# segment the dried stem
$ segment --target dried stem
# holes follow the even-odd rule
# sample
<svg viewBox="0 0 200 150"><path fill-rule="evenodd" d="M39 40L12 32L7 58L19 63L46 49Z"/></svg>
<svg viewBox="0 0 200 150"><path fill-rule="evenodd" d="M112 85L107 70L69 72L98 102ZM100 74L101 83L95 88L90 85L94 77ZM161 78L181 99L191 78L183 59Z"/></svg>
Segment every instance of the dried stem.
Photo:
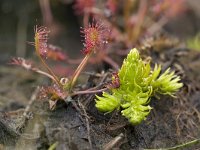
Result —
<svg viewBox="0 0 200 150"><path fill-rule="evenodd" d="M111 140L110 142L103 146L103 150L110 150L114 149L114 147L120 143L125 137L123 133L120 133L120 134Z"/></svg>
<svg viewBox="0 0 200 150"><path fill-rule="evenodd" d="M88 140L90 147L91 150L93 149L92 142L90 134L91 134L90 129L89 119L87 118L89 118L85 109L84 105L79 101L78 102L80 107L83 111L85 118L87 131L88 136L87 134L88 138Z"/></svg>
<svg viewBox="0 0 200 150"><path fill-rule="evenodd" d="M29 110L30 112L31 107L35 101L39 92L39 87L37 87L33 93L31 97L29 102L28 103L28 104L24 110L23 115L25 117L29 116L28 115Z"/></svg>

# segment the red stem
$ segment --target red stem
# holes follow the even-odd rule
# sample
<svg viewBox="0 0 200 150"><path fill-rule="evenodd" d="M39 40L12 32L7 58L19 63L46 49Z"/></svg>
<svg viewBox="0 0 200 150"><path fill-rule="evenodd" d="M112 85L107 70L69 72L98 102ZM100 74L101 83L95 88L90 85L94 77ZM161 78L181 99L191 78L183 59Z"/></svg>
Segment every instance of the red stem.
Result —
<svg viewBox="0 0 200 150"><path fill-rule="evenodd" d="M88 94L99 93L103 92L107 90L107 88L103 88L103 89L96 90L90 91L91 90L82 91L78 91L71 94L70 96L80 95L84 94Z"/></svg>
<svg viewBox="0 0 200 150"><path fill-rule="evenodd" d="M77 79L81 72L84 68L88 61L91 55L91 53L89 53L89 55L88 53L79 65L75 72L74 73L72 77L71 83L70 86L70 90L71 90L77 80Z"/></svg>

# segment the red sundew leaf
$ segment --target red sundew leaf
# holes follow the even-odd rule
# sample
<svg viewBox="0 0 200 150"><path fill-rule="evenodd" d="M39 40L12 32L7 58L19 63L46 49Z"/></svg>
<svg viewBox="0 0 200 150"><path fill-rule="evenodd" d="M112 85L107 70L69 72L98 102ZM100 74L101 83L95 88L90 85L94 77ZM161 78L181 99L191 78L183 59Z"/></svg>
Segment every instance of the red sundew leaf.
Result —
<svg viewBox="0 0 200 150"><path fill-rule="evenodd" d="M34 45L37 53L43 57L46 58L47 56L47 44L49 37L50 30L46 27L42 26L38 27L36 24L34 31L35 29L35 38L34 36L35 41Z"/></svg>
<svg viewBox="0 0 200 150"><path fill-rule="evenodd" d="M52 60L59 61L63 61L67 60L68 57L67 56L62 50L61 48L53 45L49 44L47 48L47 58L54 59Z"/></svg>
<svg viewBox="0 0 200 150"><path fill-rule="evenodd" d="M93 44L89 42L86 44L88 45L84 44L84 49L80 51L84 54L85 55L86 55L90 53L94 50L94 44Z"/></svg>
<svg viewBox="0 0 200 150"><path fill-rule="evenodd" d="M83 33L84 41L84 50L83 48L82 52L87 55L88 54L92 52L95 52L100 49L106 44L108 43L107 40L109 36L110 31L108 31L110 30L106 27L99 21L95 22L94 19L91 25L90 23L89 26L85 28L82 28L81 31L82 35Z"/></svg>
<svg viewBox="0 0 200 150"><path fill-rule="evenodd" d="M117 72L114 72L112 75L112 79L111 83L106 86L111 89L115 88L119 88L120 86L120 81L119 76Z"/></svg>
<svg viewBox="0 0 200 150"><path fill-rule="evenodd" d="M43 100L44 99L49 99L49 106L52 111L54 109L56 105L58 100L64 100L67 96L67 94L59 87L55 84L51 86L41 87L38 95L39 99Z"/></svg>
<svg viewBox="0 0 200 150"><path fill-rule="evenodd" d="M41 87L39 94L39 97L40 99L47 98L51 99L52 101L56 101L60 99L60 100L64 100L67 96L67 94L62 90L64 89L62 89L55 84L51 86Z"/></svg>
<svg viewBox="0 0 200 150"><path fill-rule="evenodd" d="M32 62L24 59L25 58L18 57L16 58L12 58L10 62L7 64L20 66L28 70L30 70L34 69L33 64Z"/></svg>
<svg viewBox="0 0 200 150"><path fill-rule="evenodd" d="M48 38L44 39L49 35L46 35L50 32L47 32L44 38L41 37L44 36L45 32L45 30L46 30L48 29L43 29L42 33L40 27L39 29L37 28L35 29L37 33L34 34L36 34L35 37L35 42L29 42L27 43L36 47L36 51L38 46L39 52L39 53L42 57L49 58L56 61L65 61L68 57L63 51L60 47L50 44L47 44L47 42Z"/></svg>

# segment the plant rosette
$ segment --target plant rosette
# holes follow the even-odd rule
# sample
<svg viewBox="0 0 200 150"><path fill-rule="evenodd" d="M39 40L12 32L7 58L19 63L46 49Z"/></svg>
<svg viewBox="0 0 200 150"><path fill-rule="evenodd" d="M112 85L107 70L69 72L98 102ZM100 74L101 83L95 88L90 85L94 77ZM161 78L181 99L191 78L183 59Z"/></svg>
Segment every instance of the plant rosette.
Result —
<svg viewBox="0 0 200 150"><path fill-rule="evenodd" d="M140 123L145 120L147 116L150 112L152 108L149 104L151 97L157 94L161 94L173 96L183 85L180 81L180 76L175 75L174 71L170 71L170 67L161 75L161 66L156 64L153 70L151 71L150 62L146 63L141 59L138 50L135 48L130 51L127 57L124 61L122 66L118 73L118 78L115 77L112 78L114 83L116 83L115 80L118 79L119 86L115 88L111 88L110 92L103 92L102 96L96 96L96 106L99 111L104 112L111 112L116 109L121 109L122 115L128 119L131 124L135 125Z"/></svg>

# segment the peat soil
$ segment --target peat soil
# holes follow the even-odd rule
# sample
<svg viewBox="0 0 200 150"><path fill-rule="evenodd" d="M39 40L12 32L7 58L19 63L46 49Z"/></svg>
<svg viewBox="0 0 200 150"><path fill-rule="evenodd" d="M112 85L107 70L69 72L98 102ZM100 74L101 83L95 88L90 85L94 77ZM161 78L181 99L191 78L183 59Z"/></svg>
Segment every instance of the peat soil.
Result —
<svg viewBox="0 0 200 150"><path fill-rule="evenodd" d="M151 48L151 50L141 52L142 56L148 55L152 57L152 62L162 64L163 70L169 67L175 70L177 74L181 76L184 87L177 93L177 97L173 98L168 96L160 96L156 98L152 98L151 105L153 109L147 119L137 126L131 126L126 119L122 117L118 111L108 114L103 114L97 111L95 107L95 95L91 94L74 96L66 103L61 100L53 111L49 110L49 106L47 100L37 100L38 89L37 85L45 84L45 79L30 72L25 71L18 68L13 68L6 66L0 68L0 83L1 87L0 94L0 143L1 149L47 149L56 147L57 150L67 150L106 149L125 149L164 148L173 146L196 139L200 138L200 84L200 56L200 52L178 47L166 47L164 48ZM110 71L102 73L86 74L87 82L76 87L82 90L100 85L109 81L111 75ZM182 149L198 149L198 144Z"/></svg>

